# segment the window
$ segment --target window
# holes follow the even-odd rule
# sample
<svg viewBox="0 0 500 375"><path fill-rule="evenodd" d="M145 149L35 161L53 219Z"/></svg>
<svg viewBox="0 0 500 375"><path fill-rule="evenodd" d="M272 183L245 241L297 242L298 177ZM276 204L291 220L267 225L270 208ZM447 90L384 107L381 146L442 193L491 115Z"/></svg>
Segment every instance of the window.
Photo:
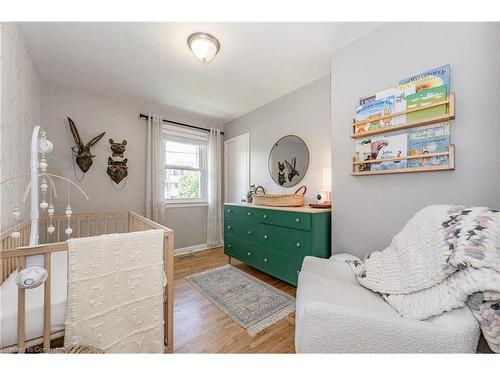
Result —
<svg viewBox="0 0 500 375"><path fill-rule="evenodd" d="M164 196L167 203L198 203L207 201L206 194L207 189L206 186L207 181L206 174L206 135L192 134L189 132L171 131L167 130L164 142L165 156L165 183Z"/></svg>

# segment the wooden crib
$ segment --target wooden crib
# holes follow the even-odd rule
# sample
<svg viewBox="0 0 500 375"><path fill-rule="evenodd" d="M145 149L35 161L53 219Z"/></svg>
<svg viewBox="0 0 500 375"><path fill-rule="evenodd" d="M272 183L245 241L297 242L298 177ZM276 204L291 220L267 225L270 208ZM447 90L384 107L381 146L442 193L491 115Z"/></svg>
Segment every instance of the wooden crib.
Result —
<svg viewBox="0 0 500 375"><path fill-rule="evenodd" d="M43 319L43 337L25 341L25 324L26 306L25 289L18 288L17 344L17 351L22 354L27 348L43 344L43 351L49 351L51 344L51 340L64 336L64 331L51 333L51 254L56 252L67 251L68 247L66 240L67 236L64 231L67 225L67 218L62 214L61 216L53 216L52 221L55 231L52 235L48 236L49 217L43 217L39 218L39 246L29 247L29 240L31 224L29 220L20 223L0 235L1 244L0 257L0 284L16 269L20 270L25 267L27 256L36 255L44 255L48 277L44 284ZM73 214L71 218L72 238L95 236L103 234L132 232L156 229L164 229L164 269L167 276L167 286L165 290L164 306L165 332L165 344L167 352L173 352L173 303L174 281L174 231L133 212L123 211L121 212L104 212ZM15 230L19 231L21 235L19 239L13 240L10 235Z"/></svg>

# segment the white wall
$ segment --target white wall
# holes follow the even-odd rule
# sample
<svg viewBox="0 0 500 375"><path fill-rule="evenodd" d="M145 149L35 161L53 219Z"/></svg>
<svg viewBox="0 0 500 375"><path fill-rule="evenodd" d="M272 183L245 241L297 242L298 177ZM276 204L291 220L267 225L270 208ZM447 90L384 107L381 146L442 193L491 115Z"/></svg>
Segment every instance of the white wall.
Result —
<svg viewBox="0 0 500 375"><path fill-rule="evenodd" d="M317 193L323 186L322 175L323 168L330 166L330 76L328 75L313 82L224 125L225 140L249 132L250 136L251 169L250 183L263 186L268 193L292 193L301 185L307 185L306 202L313 202ZM281 187L272 180L268 168L268 162L269 154L275 142L280 138L288 134L296 135L304 140L309 149L310 161L308 170L302 181L294 187L288 188Z"/></svg>
<svg viewBox="0 0 500 375"><path fill-rule="evenodd" d="M499 121L499 24L477 23L393 23L386 24L337 51L333 54L331 71L332 93L332 116L333 216L333 253L349 252L362 256L387 246L392 238L418 209L430 204L451 204L482 205L500 208ZM355 142L350 136L350 126L358 100L362 96L396 85L400 79L447 63L451 64L451 90L456 92L456 119L451 126L451 142L456 145L456 167L455 171L356 177L350 176L350 162L355 150Z"/></svg>
<svg viewBox="0 0 500 375"><path fill-rule="evenodd" d="M39 81L39 75L34 64L25 40L24 36L17 25L12 23L2 23L0 27L1 42L0 63L1 72L0 76L1 88L0 135L1 139L0 146L0 181L12 176L29 172L30 138L33 127L39 124L40 110ZM17 206L21 209L23 219L29 217L29 206L21 203L23 191L30 178L26 177L4 184L1 188L1 228L4 229L13 224L12 215L12 209Z"/></svg>
<svg viewBox="0 0 500 375"><path fill-rule="evenodd" d="M66 117L72 117L84 142L105 130L106 134L92 149L92 153L96 155L92 166L80 184L90 197L88 202L74 194L72 200L73 212L82 212L124 210L132 210L141 214L145 214L146 142L146 120L138 117L139 113L158 112L168 119L207 127L218 126L203 118L178 113L159 105L141 102L137 100L116 98L94 91L65 86L54 82L42 81L41 90L41 117L43 126L48 130L49 138L54 142L55 150L48 159L50 169L75 181L70 148L74 145ZM191 208L175 208L165 209L162 223L175 230L175 247L179 248L206 243L206 227L207 207L193 207ZM120 191L115 190L106 172L108 156L111 156L109 138L119 141L127 140L125 156L128 160L128 177L125 187ZM56 209L62 210L61 204ZM67 196L64 189L63 197Z"/></svg>

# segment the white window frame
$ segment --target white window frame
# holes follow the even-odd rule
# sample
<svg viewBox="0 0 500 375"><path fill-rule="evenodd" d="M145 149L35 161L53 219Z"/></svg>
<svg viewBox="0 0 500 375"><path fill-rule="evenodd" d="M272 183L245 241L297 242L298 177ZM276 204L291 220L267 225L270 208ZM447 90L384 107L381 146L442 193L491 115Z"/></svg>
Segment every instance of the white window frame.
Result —
<svg viewBox="0 0 500 375"><path fill-rule="evenodd" d="M173 208L175 207L208 205L208 169L207 157L208 139L208 135L204 132L193 130L165 124L163 127L163 153L165 156L166 140L171 141L189 144L195 144L200 146L199 163L199 168L193 168L191 167L168 164L165 160L163 172L163 191L165 191L166 169L172 169L196 171L201 171L200 183L201 197L199 198L182 198L168 199L164 197L163 201L166 206Z"/></svg>

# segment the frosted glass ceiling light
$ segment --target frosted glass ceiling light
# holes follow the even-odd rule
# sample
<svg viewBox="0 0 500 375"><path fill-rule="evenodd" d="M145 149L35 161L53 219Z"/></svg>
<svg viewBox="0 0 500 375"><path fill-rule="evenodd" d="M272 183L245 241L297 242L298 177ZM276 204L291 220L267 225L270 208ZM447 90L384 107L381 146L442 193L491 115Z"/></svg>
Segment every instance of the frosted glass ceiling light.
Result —
<svg viewBox="0 0 500 375"><path fill-rule="evenodd" d="M201 63L206 64L210 63L214 58L218 52L220 48L220 44L218 40L213 36L207 33L198 32L189 36L187 42L189 47L194 55Z"/></svg>

